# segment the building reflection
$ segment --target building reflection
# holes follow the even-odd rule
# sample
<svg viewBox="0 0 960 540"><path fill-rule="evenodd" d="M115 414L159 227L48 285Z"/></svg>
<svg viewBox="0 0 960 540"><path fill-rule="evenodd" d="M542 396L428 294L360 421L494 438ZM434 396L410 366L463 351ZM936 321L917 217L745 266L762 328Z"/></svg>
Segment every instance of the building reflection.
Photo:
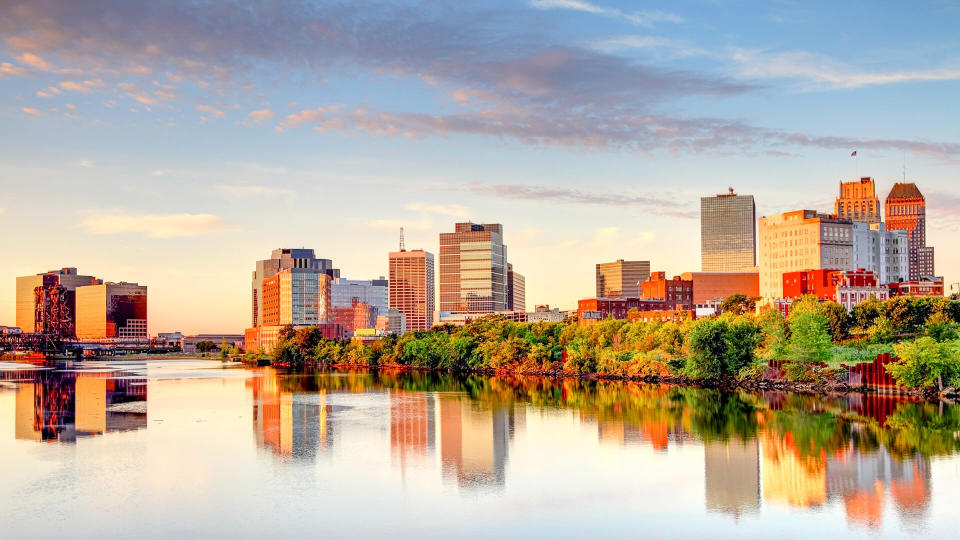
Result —
<svg viewBox="0 0 960 540"><path fill-rule="evenodd" d="M388 394L389 402L389 428L391 457L405 470L409 458L423 458L431 454L435 448L436 424L434 406L434 395L422 392L417 392L390 390Z"/></svg>
<svg viewBox="0 0 960 540"><path fill-rule="evenodd" d="M0 370L0 380L14 383L17 390L15 405L15 438L24 440L74 442L78 437L95 436L110 432L139 430L147 427L147 379L132 377L122 371Z"/></svg>
<svg viewBox="0 0 960 540"><path fill-rule="evenodd" d="M288 377L280 377L272 368L265 368L255 377L250 378L247 383L252 390L253 398L253 424L256 441L259 447L268 449L278 456L311 460L316 458L318 450L332 445L333 438L328 425L328 407L326 403L326 392L322 390L311 390L299 391L290 384L281 389L281 383L290 383L296 380Z"/></svg>
<svg viewBox="0 0 960 540"><path fill-rule="evenodd" d="M744 514L752 514L758 512L760 505L760 469L759 444L756 439L745 441L737 439L721 442L704 442L704 452L705 504L708 511L722 512L738 517Z"/></svg>
<svg viewBox="0 0 960 540"><path fill-rule="evenodd" d="M439 399L439 443L444 480L456 483L461 488L503 487L505 482L505 468L508 456L508 445L514 428L515 406L500 406L476 402L461 396L441 395Z"/></svg>

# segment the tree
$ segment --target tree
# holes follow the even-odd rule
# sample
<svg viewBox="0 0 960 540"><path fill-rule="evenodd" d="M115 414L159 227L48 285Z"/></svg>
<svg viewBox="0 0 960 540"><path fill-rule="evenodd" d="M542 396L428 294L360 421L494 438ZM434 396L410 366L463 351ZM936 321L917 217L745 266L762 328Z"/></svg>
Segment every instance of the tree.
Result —
<svg viewBox="0 0 960 540"><path fill-rule="evenodd" d="M820 314L807 312L792 316L789 326L790 332L790 343L787 349L787 355L791 362L805 366L818 362L826 362L830 359L833 346L827 330L827 319Z"/></svg>
<svg viewBox="0 0 960 540"><path fill-rule="evenodd" d="M728 375L735 375L744 367L753 363L755 359L755 350L761 339L759 328L752 320L742 317L728 325L725 339L727 349L724 359L724 372Z"/></svg>
<svg viewBox="0 0 960 540"><path fill-rule="evenodd" d="M687 375L697 378L718 378L726 373L726 359L728 352L727 336L728 326L725 321L714 319L699 319L688 334L688 348L689 354L685 368Z"/></svg>
<svg viewBox="0 0 960 540"><path fill-rule="evenodd" d="M564 365L564 369L580 373L590 373L595 371L596 365L596 353L594 347L586 339L578 337L573 340L566 348L567 356L567 360Z"/></svg>
<svg viewBox="0 0 960 540"><path fill-rule="evenodd" d="M762 342L763 348L762 357L770 359L781 359L786 355L788 342L787 334L788 330L786 322L782 314L777 308L770 306L765 306L761 311L757 319L758 324L762 335Z"/></svg>
<svg viewBox="0 0 960 540"><path fill-rule="evenodd" d="M833 301L827 301L820 304L820 313L826 317L831 337L834 343L841 343L849 337L850 317L846 309L838 303Z"/></svg>
<svg viewBox="0 0 960 540"><path fill-rule="evenodd" d="M939 343L929 336L925 336L912 341L907 341L894 345L894 350L897 360L886 365L886 369L899 383L912 388L935 388L942 390L945 385L960 386L960 353L957 342Z"/></svg>
<svg viewBox="0 0 960 540"><path fill-rule="evenodd" d="M749 297L744 294L737 293L729 296L719 306L720 314L731 313L739 315L755 311L756 305L756 301L760 298L756 297Z"/></svg>
<svg viewBox="0 0 960 540"><path fill-rule="evenodd" d="M925 326L926 334L939 342L943 342L957 339L958 336L956 323L953 323L947 312L939 311L931 315L927 320Z"/></svg>
<svg viewBox="0 0 960 540"><path fill-rule="evenodd" d="M217 348L214 342L209 340L204 340L196 343L196 348L198 352L205 354L214 350Z"/></svg>
<svg viewBox="0 0 960 540"><path fill-rule="evenodd" d="M225 336L224 338L223 336L220 347L220 352L221 358L226 359L229 353L227 344Z"/></svg>

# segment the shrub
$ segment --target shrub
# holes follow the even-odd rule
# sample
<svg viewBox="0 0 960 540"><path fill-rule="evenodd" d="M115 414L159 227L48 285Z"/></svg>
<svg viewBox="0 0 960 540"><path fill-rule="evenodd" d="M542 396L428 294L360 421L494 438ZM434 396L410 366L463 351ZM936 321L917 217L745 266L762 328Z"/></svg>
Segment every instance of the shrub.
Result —
<svg viewBox="0 0 960 540"><path fill-rule="evenodd" d="M898 359L886 365L886 369L899 383L912 388L936 388L942 390L945 385L954 386L960 386L960 343L954 342L939 343L931 337L925 336L915 340L903 342L894 346L894 351Z"/></svg>

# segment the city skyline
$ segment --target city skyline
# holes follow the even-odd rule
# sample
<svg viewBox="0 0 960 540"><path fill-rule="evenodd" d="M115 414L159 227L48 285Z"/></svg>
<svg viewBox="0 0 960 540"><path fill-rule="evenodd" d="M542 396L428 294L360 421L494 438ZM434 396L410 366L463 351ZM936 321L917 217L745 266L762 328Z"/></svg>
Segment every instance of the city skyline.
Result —
<svg viewBox="0 0 960 540"><path fill-rule="evenodd" d="M854 6L823 4L725 6L676 3L663 10L640 11L633 3L542 1L445 6L352 3L347 6L264 3L229 20L183 1L152 6L105 1L95 7L14 2L0 28L0 240L6 246L0 281L0 325L15 322L15 278L70 265L96 276L120 276L150 286L149 332L238 332L250 324L249 264L277 246L308 247L335 261L347 278L369 280L388 274L385 253L396 249L396 230L403 225L410 244L439 254L438 235L464 220L503 223L511 262L526 279L526 305L548 304L570 310L593 292L597 261L645 260L672 276L700 268L698 200L731 187L755 197L757 217L807 208L831 213L838 183L873 177L881 200L897 182L916 183L926 199L926 245L937 247L936 271L948 284L960 281L960 254L948 248L960 229L960 198L955 189L960 148L954 126L960 47L955 36L956 6L939 4L920 10L898 5L865 13ZM896 51L874 39L879 30L898 32ZM309 35L310 22L336 31ZM824 37L812 41L809 27L815 23Z"/></svg>

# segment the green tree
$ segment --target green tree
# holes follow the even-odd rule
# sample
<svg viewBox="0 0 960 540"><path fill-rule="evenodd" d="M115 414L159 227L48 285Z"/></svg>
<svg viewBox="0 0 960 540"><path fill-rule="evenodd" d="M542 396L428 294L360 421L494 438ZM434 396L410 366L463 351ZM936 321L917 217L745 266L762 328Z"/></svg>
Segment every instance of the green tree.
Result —
<svg viewBox="0 0 960 540"><path fill-rule="evenodd" d="M589 341L579 337L572 340L570 344L566 347L567 359L564 365L564 369L578 373L591 373L595 371L596 367L596 351Z"/></svg>
<svg viewBox="0 0 960 540"><path fill-rule="evenodd" d="M686 374L692 377L709 379L718 378L726 374L726 363L728 352L728 344L727 340L728 326L726 322L718 319L699 319L692 328L687 339L687 345L689 353L685 368Z"/></svg>
<svg viewBox="0 0 960 540"><path fill-rule="evenodd" d="M838 303L833 301L826 301L821 304L819 313L826 317L830 335L834 343L840 343L844 341L849 337L850 321L850 316L846 309Z"/></svg>
<svg viewBox="0 0 960 540"><path fill-rule="evenodd" d="M223 337L221 342L220 349L220 355L222 359L226 359L228 357L228 353L229 353L227 344L226 339L227 338Z"/></svg>
<svg viewBox="0 0 960 540"><path fill-rule="evenodd" d="M960 386L960 353L957 342L939 343L931 337L925 336L912 341L907 341L894 345L894 350L897 360L886 365L886 370L903 385L914 388L936 388L942 390L945 385Z"/></svg>
<svg viewBox="0 0 960 540"><path fill-rule="evenodd" d="M926 334L939 342L951 341L957 339L958 335L957 328L957 324L952 321L946 311L939 311L932 314L927 320L925 326L925 330Z"/></svg>
<svg viewBox="0 0 960 540"><path fill-rule="evenodd" d="M730 313L737 315L741 315L755 310L758 297L749 297L744 294L737 293L730 296L723 300L718 309L721 314Z"/></svg>
<svg viewBox="0 0 960 540"><path fill-rule="evenodd" d="M216 346L214 342L209 340L204 340L197 342L195 346L198 352L205 354L214 350L216 350Z"/></svg>
<svg viewBox="0 0 960 540"><path fill-rule="evenodd" d="M740 317L729 325L725 336L726 350L724 357L724 373L728 375L738 374L742 368L753 363L755 359L755 351L761 339L760 331L756 323L744 317Z"/></svg>
<svg viewBox="0 0 960 540"><path fill-rule="evenodd" d="M787 350L787 355L791 362L805 366L818 362L826 362L830 360L833 347L830 337L827 331L827 320L823 315L807 312L792 316L789 326L791 336Z"/></svg>
<svg viewBox="0 0 960 540"><path fill-rule="evenodd" d="M762 351L761 356L766 359L783 359L787 353L788 339L788 328L785 320L781 312L773 306L766 306L762 308L757 320L762 336Z"/></svg>

